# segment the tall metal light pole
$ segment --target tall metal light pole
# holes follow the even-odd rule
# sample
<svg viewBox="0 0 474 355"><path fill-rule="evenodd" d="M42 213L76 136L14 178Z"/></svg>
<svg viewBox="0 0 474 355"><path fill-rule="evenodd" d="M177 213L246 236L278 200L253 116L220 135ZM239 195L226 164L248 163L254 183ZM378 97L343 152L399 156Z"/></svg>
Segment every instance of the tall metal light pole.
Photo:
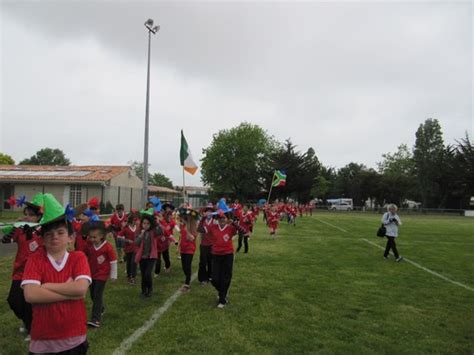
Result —
<svg viewBox="0 0 474 355"><path fill-rule="evenodd" d="M160 27L158 26L153 26L154 22L152 19L148 19L144 24L148 31L148 54L147 77L146 104L145 123L144 153L143 172L143 181L142 204L142 208L146 204L148 192L148 152L149 130L149 102L150 80L150 63L151 41L151 33L156 34Z"/></svg>

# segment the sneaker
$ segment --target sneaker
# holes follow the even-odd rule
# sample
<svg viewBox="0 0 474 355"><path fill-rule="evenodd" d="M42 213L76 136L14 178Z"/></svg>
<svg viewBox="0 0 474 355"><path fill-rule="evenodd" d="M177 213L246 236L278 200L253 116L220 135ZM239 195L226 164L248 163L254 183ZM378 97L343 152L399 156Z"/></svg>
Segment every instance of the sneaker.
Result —
<svg viewBox="0 0 474 355"><path fill-rule="evenodd" d="M183 293L188 293L190 290L190 286L185 284L185 285L182 286L180 290Z"/></svg>
<svg viewBox="0 0 474 355"><path fill-rule="evenodd" d="M31 341L31 336L28 334L24 339L25 342L27 342Z"/></svg>
<svg viewBox="0 0 474 355"><path fill-rule="evenodd" d="M98 321L89 321L88 320L87 325L95 328L99 328L100 326L100 322Z"/></svg>
<svg viewBox="0 0 474 355"><path fill-rule="evenodd" d="M399 256L396 260L396 262L400 262L403 261L404 257L403 259L403 256Z"/></svg>
<svg viewBox="0 0 474 355"><path fill-rule="evenodd" d="M26 328L22 326L22 327L19 328L19 332L21 333L25 333L26 332Z"/></svg>
<svg viewBox="0 0 474 355"><path fill-rule="evenodd" d="M131 278L129 282L130 285L136 285L136 281L135 278Z"/></svg>
<svg viewBox="0 0 474 355"><path fill-rule="evenodd" d="M201 282L200 283L201 286L206 286L208 283L208 281L203 281Z"/></svg>
<svg viewBox="0 0 474 355"><path fill-rule="evenodd" d="M171 269L171 267L167 268L165 268L164 271L165 273L169 273Z"/></svg>
<svg viewBox="0 0 474 355"><path fill-rule="evenodd" d="M217 308L221 309L225 308L225 304L219 303L217 306Z"/></svg>
<svg viewBox="0 0 474 355"><path fill-rule="evenodd" d="M159 276L159 274L154 274L154 278L158 278Z"/></svg>
<svg viewBox="0 0 474 355"><path fill-rule="evenodd" d="M386 260L388 260L390 258L387 256L382 257Z"/></svg>

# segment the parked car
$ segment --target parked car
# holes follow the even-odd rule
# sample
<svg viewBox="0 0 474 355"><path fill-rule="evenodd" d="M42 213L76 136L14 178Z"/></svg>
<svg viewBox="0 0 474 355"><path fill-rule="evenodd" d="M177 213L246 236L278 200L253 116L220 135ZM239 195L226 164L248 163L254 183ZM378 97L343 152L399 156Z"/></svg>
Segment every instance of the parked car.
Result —
<svg viewBox="0 0 474 355"><path fill-rule="evenodd" d="M343 211L351 211L352 209L352 205L344 202L343 202L339 204L332 204L329 208L329 210L334 211L338 210Z"/></svg>

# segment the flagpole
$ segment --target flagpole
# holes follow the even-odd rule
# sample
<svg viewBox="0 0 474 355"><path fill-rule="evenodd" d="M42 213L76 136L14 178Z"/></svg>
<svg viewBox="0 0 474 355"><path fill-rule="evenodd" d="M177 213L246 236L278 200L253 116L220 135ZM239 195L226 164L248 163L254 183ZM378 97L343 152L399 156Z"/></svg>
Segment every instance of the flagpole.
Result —
<svg viewBox="0 0 474 355"><path fill-rule="evenodd" d="M186 201L185 194L186 196L185 187L185 172L184 165L182 170L183 174L183 205L184 205Z"/></svg>
<svg viewBox="0 0 474 355"><path fill-rule="evenodd" d="M268 196L267 201L267 205L269 202L273 186L273 184L275 176L275 170L272 178L271 185Z"/></svg>

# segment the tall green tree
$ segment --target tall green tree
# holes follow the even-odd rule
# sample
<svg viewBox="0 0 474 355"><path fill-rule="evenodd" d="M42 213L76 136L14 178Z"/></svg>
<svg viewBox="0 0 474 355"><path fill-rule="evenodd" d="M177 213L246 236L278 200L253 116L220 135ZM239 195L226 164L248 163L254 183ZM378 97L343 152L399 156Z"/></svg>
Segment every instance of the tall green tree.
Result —
<svg viewBox="0 0 474 355"><path fill-rule="evenodd" d="M15 163L14 159L10 156L4 153L1 153L0 151L0 165L14 165Z"/></svg>
<svg viewBox="0 0 474 355"><path fill-rule="evenodd" d="M446 152L443 140L442 129L437 119L430 118L420 125L416 133L416 140L413 153L414 153L415 168L419 190L421 197L423 207L440 207L441 198L440 195L440 181L443 168L442 164L446 163Z"/></svg>
<svg viewBox="0 0 474 355"><path fill-rule="evenodd" d="M149 180L149 183L152 185L164 187L173 188L173 184L171 180L168 177L161 173L157 172L158 173L151 174L151 176Z"/></svg>
<svg viewBox="0 0 474 355"><path fill-rule="evenodd" d="M317 182L317 178L321 168L321 165L313 148L310 147L304 154L296 150L296 146L292 143L290 139L287 139L282 147L272 154L271 164L271 168L267 175L267 180L266 184L268 189L273 176L274 169L285 170L287 177L286 186L271 190L273 198L278 198L291 197L301 202L306 202L315 196L312 194Z"/></svg>
<svg viewBox="0 0 474 355"><path fill-rule="evenodd" d="M337 174L336 183L337 190L341 194L338 196L331 196L336 197L352 198L355 206L363 206L365 202L361 187L362 187L362 181L361 177L363 172L368 170L366 166L362 164L352 162L338 170Z"/></svg>
<svg viewBox="0 0 474 355"><path fill-rule="evenodd" d="M406 144L401 144L395 153L387 153L382 155L383 159L378 165L378 169L381 176L379 183L379 191L377 201L381 206L387 202L397 203L400 207L406 199L413 199L417 200L420 197L416 187L417 183L415 175L415 162L412 153Z"/></svg>
<svg viewBox="0 0 474 355"><path fill-rule="evenodd" d="M65 155L63 151L59 149L43 148L30 158L22 160L19 164L22 165L42 165L63 166L69 166L71 163L69 159Z"/></svg>
<svg viewBox="0 0 474 355"><path fill-rule="evenodd" d="M229 195L243 200L254 199L262 194L265 174L268 170L270 154L277 148L278 144L266 131L259 126L244 122L238 126L230 129L220 131L214 135L210 146L204 149L201 167L202 181L212 189L216 195Z"/></svg>
<svg viewBox="0 0 474 355"><path fill-rule="evenodd" d="M450 163L447 167L444 176L446 181L445 184L449 186L449 194L447 197L446 207L451 208L455 208L468 209L470 197L474 195L474 144L466 133L465 137L458 141L456 141L456 145L451 146L447 148Z"/></svg>

